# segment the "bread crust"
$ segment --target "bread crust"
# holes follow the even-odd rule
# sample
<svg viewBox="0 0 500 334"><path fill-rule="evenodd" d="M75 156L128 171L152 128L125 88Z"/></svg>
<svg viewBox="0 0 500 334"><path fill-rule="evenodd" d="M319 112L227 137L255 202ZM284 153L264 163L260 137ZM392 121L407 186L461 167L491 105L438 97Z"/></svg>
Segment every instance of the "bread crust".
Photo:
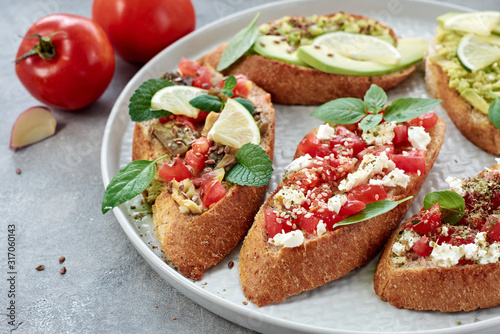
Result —
<svg viewBox="0 0 500 334"><path fill-rule="evenodd" d="M340 278L352 270L367 263L378 253L402 219L411 205L412 200L404 202L388 213L357 224L350 225L334 230L294 248L277 247L268 243L268 238L264 214L264 210L272 205L273 196L281 187L280 185L260 209L240 251L239 266L241 283L245 297L260 307L271 303L282 302L285 298L322 285L330 281ZM388 192L388 200L400 200L408 196L415 196L419 191L426 177L430 171L442 145L446 126L440 119L430 133L432 141L428 148L426 159L426 171L420 176L413 174L405 193L393 191Z"/></svg>
<svg viewBox="0 0 500 334"><path fill-rule="evenodd" d="M450 267L431 267L404 269L395 268L392 264L391 259L392 247L398 235L413 218L413 217L404 222L400 228L392 235L390 240L385 247L376 269L374 280L374 288L377 295L383 300L399 308L405 308L419 310L435 310L446 312L471 311L480 308L486 308L500 305L500 287L498 283L500 276L500 262L489 264L478 264ZM497 164L494 168L499 169Z"/></svg>
<svg viewBox="0 0 500 334"><path fill-rule="evenodd" d="M457 90L449 87L450 78L438 64L433 63L429 58L436 53L436 47L435 43L430 43L427 50L425 62L425 78L426 86L430 94L434 97L443 100L441 104L454 124L467 139L483 150L491 154L500 155L500 130L495 127L490 121L488 116L472 106L469 102L462 98Z"/></svg>
<svg viewBox="0 0 500 334"><path fill-rule="evenodd" d="M226 196L201 215L183 214L179 211L179 207L169 192L165 191L158 196L152 208L156 232L162 248L170 260L178 269L181 274L194 280L202 279L204 271L217 263L234 248L245 235L251 225L253 219L265 197L267 186L255 187L232 185L227 189ZM149 127L151 122L135 123L132 156L133 160L142 159L152 160L167 153L164 147L151 133ZM269 122L266 132L261 138L261 145L272 160L274 149L275 123L274 108L270 101L270 95L254 84L249 98L255 102Z"/></svg>

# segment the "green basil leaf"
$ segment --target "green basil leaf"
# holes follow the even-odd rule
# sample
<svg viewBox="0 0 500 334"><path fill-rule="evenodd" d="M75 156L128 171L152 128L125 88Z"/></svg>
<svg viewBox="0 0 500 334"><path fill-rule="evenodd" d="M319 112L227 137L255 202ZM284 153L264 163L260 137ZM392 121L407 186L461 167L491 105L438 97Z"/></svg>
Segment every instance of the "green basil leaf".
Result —
<svg viewBox="0 0 500 334"><path fill-rule="evenodd" d="M153 161L143 160L137 160L132 162L120 169L110 182L105 190L102 202L102 212L103 214L115 207L133 198L138 195L147 188L154 178L156 171L156 163L169 155L165 155Z"/></svg>
<svg viewBox="0 0 500 334"><path fill-rule="evenodd" d="M384 90L376 85L372 84L367 92L365 93L364 100L366 107L370 113L377 114L385 108L387 101L387 96Z"/></svg>
<svg viewBox="0 0 500 334"><path fill-rule="evenodd" d="M360 121L360 128L364 131L366 131L376 126L381 122L383 118L383 114L382 113L378 114L370 114Z"/></svg>
<svg viewBox="0 0 500 334"><path fill-rule="evenodd" d="M171 114L169 111L161 110L151 110L151 101L155 93L161 89L173 85L169 80L161 79L151 79L141 84L135 91L130 99L129 108L129 114L133 122L141 122L162 117L165 117Z"/></svg>
<svg viewBox="0 0 500 334"><path fill-rule="evenodd" d="M221 92L229 97L231 97L234 95L233 90L236 86L237 82L236 78L232 75L228 77L225 80L224 86Z"/></svg>
<svg viewBox="0 0 500 334"><path fill-rule="evenodd" d="M197 96L189 101L190 105L203 111L208 112L212 111L215 112L220 112L222 107L222 104L218 97L211 95L208 94L205 94Z"/></svg>
<svg viewBox="0 0 500 334"><path fill-rule="evenodd" d="M333 100L326 103L317 108L311 115L312 116L325 122L329 122L339 124L353 124L359 121L367 115L365 104L360 99L354 98L338 98L340 99Z"/></svg>
<svg viewBox="0 0 500 334"><path fill-rule="evenodd" d="M247 100L243 98L239 97L235 97L237 98L232 99L238 102L244 106L250 113L252 115L254 114L255 110L254 106Z"/></svg>
<svg viewBox="0 0 500 334"><path fill-rule="evenodd" d="M388 212L394 209L397 205L413 198L413 196L411 196L399 201L390 201L386 200L374 202L367 204L365 209L333 225L333 228L340 226L350 225L356 223L360 222L365 221Z"/></svg>
<svg viewBox="0 0 500 334"><path fill-rule="evenodd" d="M253 20L249 25L238 32L232 39L229 43L221 58L217 67L217 71L221 71L227 68L231 65L248 51L256 41L258 34L258 29L256 25L257 20L261 14L257 12L257 14Z"/></svg>
<svg viewBox="0 0 500 334"><path fill-rule="evenodd" d="M405 122L420 116L427 112L431 110L441 102L441 100L432 99L416 98L407 97L405 98L400 98L393 101L390 105L386 107L384 114L384 119L388 122Z"/></svg>
<svg viewBox="0 0 500 334"><path fill-rule="evenodd" d="M496 97L495 98L495 99L490 105L488 112L489 119L496 128L500 129L500 98Z"/></svg>
<svg viewBox="0 0 500 334"><path fill-rule="evenodd" d="M262 186L268 184L269 181L273 172L272 163L269 157L263 149L258 145L251 143L245 143L238 151L237 156L238 164L234 166L226 176L226 181L237 184L247 186Z"/></svg>
<svg viewBox="0 0 500 334"><path fill-rule="evenodd" d="M463 197L453 191L435 191L427 194L424 199L424 208L428 209L435 204L439 202L441 209L442 220L449 224L455 225L463 216L465 212L465 201Z"/></svg>

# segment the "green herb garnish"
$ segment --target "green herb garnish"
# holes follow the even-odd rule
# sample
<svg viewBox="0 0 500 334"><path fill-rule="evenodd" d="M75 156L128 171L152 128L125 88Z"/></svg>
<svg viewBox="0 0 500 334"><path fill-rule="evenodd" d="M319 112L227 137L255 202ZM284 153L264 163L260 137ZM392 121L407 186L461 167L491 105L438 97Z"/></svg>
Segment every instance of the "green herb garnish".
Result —
<svg viewBox="0 0 500 334"><path fill-rule="evenodd" d="M224 86L221 92L227 96L230 97L234 96L233 90L236 86L237 85L237 81L235 77L232 75L230 75L230 76L226 78L224 82Z"/></svg>
<svg viewBox="0 0 500 334"><path fill-rule="evenodd" d="M138 195L147 188L154 178L156 171L156 163L169 155L165 155L153 161L143 160L136 160L121 168L108 185L105 191L102 202L102 212L103 214L115 207L133 198Z"/></svg>
<svg viewBox="0 0 500 334"><path fill-rule="evenodd" d="M151 109L151 101L156 92L164 88L173 85L170 81L161 78L157 79L150 79L140 85L136 90L130 99L129 108L129 114L133 122L141 122L156 118L165 117L172 114L171 112L163 110L155 110Z"/></svg>
<svg viewBox="0 0 500 334"><path fill-rule="evenodd" d="M206 112L220 112L222 108L222 104L219 98L215 96L207 94L205 94L197 96L189 101L189 104L194 107Z"/></svg>
<svg viewBox="0 0 500 334"><path fill-rule="evenodd" d="M424 199L424 208L428 209L435 204L438 203L440 204L442 219L445 222L449 224L454 225L462 218L465 212L465 202L464 198L455 192L447 190L448 191L438 191L432 192L426 195Z"/></svg>
<svg viewBox="0 0 500 334"><path fill-rule="evenodd" d="M237 184L247 186L262 186L268 184L269 181L273 172L272 163L269 157L263 149L258 145L251 143L246 143L238 150L237 157L238 164L235 165L226 176L226 181Z"/></svg>
<svg viewBox="0 0 500 334"><path fill-rule="evenodd" d="M353 124L360 121L360 127L364 132L378 125L383 119L389 122L404 122L416 118L429 111L441 102L442 100L417 98L400 98L393 101L390 105L386 106L387 100L387 95L382 89L373 83L370 88L366 93L363 100L355 98L341 98L325 103L315 110L311 115L325 122L340 124Z"/></svg>
<svg viewBox="0 0 500 334"><path fill-rule="evenodd" d="M239 97L235 97L237 98L232 99L238 102L244 106L250 113L252 115L254 114L255 110L254 106L247 100L243 98Z"/></svg>
<svg viewBox="0 0 500 334"><path fill-rule="evenodd" d="M495 99L490 105L488 110L488 114L489 118L492 123L496 128L500 129L500 98L498 98L495 94Z"/></svg>

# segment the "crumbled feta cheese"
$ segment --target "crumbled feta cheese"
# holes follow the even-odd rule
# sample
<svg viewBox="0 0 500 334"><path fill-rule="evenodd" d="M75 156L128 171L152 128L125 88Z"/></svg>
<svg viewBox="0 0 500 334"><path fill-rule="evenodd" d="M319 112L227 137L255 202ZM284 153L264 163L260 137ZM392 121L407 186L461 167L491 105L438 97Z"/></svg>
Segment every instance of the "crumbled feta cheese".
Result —
<svg viewBox="0 0 500 334"><path fill-rule="evenodd" d="M381 180L377 180L371 179L369 182L370 185L383 185L389 187L393 187L400 186L404 188L406 188L410 180L410 177L404 173L404 171L398 168L396 168L393 170L388 174L384 176Z"/></svg>
<svg viewBox="0 0 500 334"><path fill-rule="evenodd" d="M289 248L297 247L301 245L304 241L304 236L301 230L295 230L290 232L284 233L279 233L274 236L274 237L269 239L268 242L277 246L281 246Z"/></svg>
<svg viewBox="0 0 500 334"><path fill-rule="evenodd" d="M395 242L392 247L392 249L393 253L399 256L401 256L405 254L406 252L405 246L401 243L399 242Z"/></svg>
<svg viewBox="0 0 500 334"><path fill-rule="evenodd" d="M290 209L292 206L296 205L300 205L306 200L304 195L300 190L296 190L293 188L288 186L284 186L275 196L275 201L280 202L284 205L286 209Z"/></svg>
<svg viewBox="0 0 500 334"><path fill-rule="evenodd" d="M338 214L342 206L343 205L347 202L347 198L346 195L341 195L337 194L329 199L327 205L327 206L329 210Z"/></svg>
<svg viewBox="0 0 500 334"><path fill-rule="evenodd" d="M384 122L362 133L362 137L365 142L369 145L381 145L391 143L395 136L394 129L397 125L396 122Z"/></svg>
<svg viewBox="0 0 500 334"><path fill-rule="evenodd" d="M416 232L409 230L404 230L400 237L398 241L394 243L392 249L393 253L399 256L404 256L406 252L410 250L420 238L420 237Z"/></svg>
<svg viewBox="0 0 500 334"><path fill-rule="evenodd" d="M494 243L488 247L486 254L485 254L479 258L479 263L481 264L494 263L499 261L500 257L500 244L498 243Z"/></svg>
<svg viewBox="0 0 500 334"><path fill-rule="evenodd" d="M426 132L424 128L420 126L413 126L408 129L408 138L411 144L414 148L422 150L426 150L427 145L430 143L431 139L430 135Z"/></svg>
<svg viewBox="0 0 500 334"><path fill-rule="evenodd" d="M317 225L316 230L318 236L320 236L326 233L326 224L321 220L320 220Z"/></svg>
<svg viewBox="0 0 500 334"><path fill-rule="evenodd" d="M442 229L441 235L446 236L448 236L449 232L449 228L445 225L444 226L443 224Z"/></svg>
<svg viewBox="0 0 500 334"><path fill-rule="evenodd" d="M335 129L330 126L331 125L325 124L323 124L319 126L317 134L317 138L321 140L330 139L334 136L335 136Z"/></svg>
<svg viewBox="0 0 500 334"><path fill-rule="evenodd" d="M435 245L430 255L431 258L434 264L441 267L450 267L456 265L459 261L465 254L463 247L456 246L444 243L440 245Z"/></svg>
<svg viewBox="0 0 500 334"><path fill-rule="evenodd" d="M454 191L458 194L463 197L466 193L464 185L462 180L458 178L454 177L447 177L445 181L450 187L450 189Z"/></svg>
<svg viewBox="0 0 500 334"><path fill-rule="evenodd" d="M312 160L313 158L308 154L305 155L300 157L294 160L287 166L284 169L286 173L290 173L298 170L304 168L308 167L312 164Z"/></svg>
<svg viewBox="0 0 500 334"><path fill-rule="evenodd" d="M392 171L395 167L394 162L390 160L385 152L383 152L378 156L371 154L365 154L361 163L357 171L352 173L348 174L346 178L340 182L338 189L342 191L348 191L357 186L358 185L366 183L375 175L381 173L385 169Z"/></svg>

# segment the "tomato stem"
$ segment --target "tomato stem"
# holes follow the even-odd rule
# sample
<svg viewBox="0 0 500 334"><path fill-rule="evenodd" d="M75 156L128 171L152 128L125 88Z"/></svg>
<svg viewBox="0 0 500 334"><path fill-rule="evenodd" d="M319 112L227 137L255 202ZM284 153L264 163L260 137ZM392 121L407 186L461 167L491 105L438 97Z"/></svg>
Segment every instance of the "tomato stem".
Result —
<svg viewBox="0 0 500 334"><path fill-rule="evenodd" d="M38 34L34 34L23 38L30 38L37 37L39 40L39 44L37 44L31 49L23 55L16 59L16 64L20 63L23 60L31 56L37 55L46 60L50 60L57 54L54 46L52 41L52 37L57 34L66 33L65 31L59 31L50 34L46 36L42 36Z"/></svg>

